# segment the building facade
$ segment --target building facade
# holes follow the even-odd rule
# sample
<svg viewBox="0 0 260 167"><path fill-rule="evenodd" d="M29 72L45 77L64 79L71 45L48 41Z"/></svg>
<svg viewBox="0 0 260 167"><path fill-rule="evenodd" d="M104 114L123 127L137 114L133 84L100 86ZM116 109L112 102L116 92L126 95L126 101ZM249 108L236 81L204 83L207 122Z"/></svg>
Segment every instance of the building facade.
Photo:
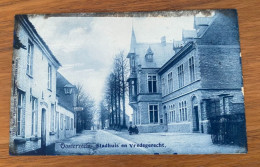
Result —
<svg viewBox="0 0 260 167"><path fill-rule="evenodd" d="M215 12L215 15L211 17L194 17L194 30L183 30L182 41L174 41L170 44L166 42L165 37L162 37L161 43L153 44L147 44L137 43L134 31L132 33L131 45L128 57L130 61L130 75L128 79L129 85L129 94L130 104L133 109L133 124L137 125L141 132L163 132L163 131L188 133L192 132L209 133L210 129L209 122L209 118L213 116L229 114L244 113L244 103L242 91L242 76L238 24L235 11L221 10Z"/></svg>
<svg viewBox="0 0 260 167"><path fill-rule="evenodd" d="M20 15L15 17L15 36L13 56L13 62L11 100L10 129L10 154L21 154L39 149L40 148L44 148L62 137L58 136L58 123L64 121L67 115L74 120L74 114L73 110L63 109L60 103L63 103L57 97L57 84L56 80L57 76L57 70L61 65L43 40L36 31L34 27L28 19L27 16ZM57 116L57 112L64 113L64 118ZM74 125L71 131L75 131ZM16 44L19 43L20 47Z"/></svg>

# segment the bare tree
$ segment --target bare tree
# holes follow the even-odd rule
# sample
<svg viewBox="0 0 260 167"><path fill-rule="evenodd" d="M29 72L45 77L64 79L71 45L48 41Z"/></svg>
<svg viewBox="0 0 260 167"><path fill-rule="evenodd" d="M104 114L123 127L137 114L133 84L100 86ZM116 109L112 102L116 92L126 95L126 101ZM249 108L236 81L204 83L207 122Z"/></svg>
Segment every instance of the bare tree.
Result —
<svg viewBox="0 0 260 167"><path fill-rule="evenodd" d="M117 57L120 68L120 89L121 87L120 91L121 95L120 95L122 99L123 109L122 108L123 112L123 121L122 128L127 128L126 125L126 116L125 99L126 91L128 90L127 87L126 79L124 79L128 76L126 76L128 71L127 64L128 66L127 60L124 55L122 51L121 51Z"/></svg>
<svg viewBox="0 0 260 167"><path fill-rule="evenodd" d="M80 84L79 84L76 86L78 91L77 95L76 104L78 107L82 107L83 110L77 112L77 132L81 132L83 130L90 130L92 125L93 125L93 114L95 110L94 100L85 92L82 85Z"/></svg>
<svg viewBox="0 0 260 167"><path fill-rule="evenodd" d="M107 80L106 93L105 97L105 101L108 105L106 106L109 107L110 113L110 117L109 115L110 121L110 127L117 129L126 128L126 124L125 97L127 90L126 78L125 80L127 73L127 60L124 55L123 52L121 52L115 57L112 71L109 76Z"/></svg>
<svg viewBox="0 0 260 167"><path fill-rule="evenodd" d="M109 118L109 108L110 110L109 104L107 104L103 99L100 103L100 118L101 128L104 129L106 125L106 122Z"/></svg>

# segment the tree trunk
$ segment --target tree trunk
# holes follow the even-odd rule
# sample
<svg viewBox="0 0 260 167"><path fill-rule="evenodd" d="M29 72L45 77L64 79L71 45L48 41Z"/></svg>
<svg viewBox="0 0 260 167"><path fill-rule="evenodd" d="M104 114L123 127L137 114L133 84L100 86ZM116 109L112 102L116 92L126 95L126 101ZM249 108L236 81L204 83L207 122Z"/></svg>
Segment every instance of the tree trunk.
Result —
<svg viewBox="0 0 260 167"><path fill-rule="evenodd" d="M118 69L118 120L119 118L118 122L118 126L120 129L121 125L121 101L120 92L121 88L120 81L120 72Z"/></svg>
<svg viewBox="0 0 260 167"><path fill-rule="evenodd" d="M114 124L114 111L113 102L113 98L112 85L111 88L111 90L110 94L111 92L110 96L111 100L110 98L111 110L112 110L111 113L111 124L113 128Z"/></svg>
<svg viewBox="0 0 260 167"><path fill-rule="evenodd" d="M115 120L116 118L115 124L117 127L118 123L118 114L117 110L118 112L117 103L117 90L116 92L117 88L116 81L116 76L114 76L114 99L115 97L114 101L115 107L115 113L116 111L115 116L116 116Z"/></svg>
<svg viewBox="0 0 260 167"><path fill-rule="evenodd" d="M124 77L124 73L125 69L124 70L124 65L122 62L122 75L121 73L122 77L122 94L123 108L123 128L126 128L126 120L125 105L125 83L124 79L125 81Z"/></svg>

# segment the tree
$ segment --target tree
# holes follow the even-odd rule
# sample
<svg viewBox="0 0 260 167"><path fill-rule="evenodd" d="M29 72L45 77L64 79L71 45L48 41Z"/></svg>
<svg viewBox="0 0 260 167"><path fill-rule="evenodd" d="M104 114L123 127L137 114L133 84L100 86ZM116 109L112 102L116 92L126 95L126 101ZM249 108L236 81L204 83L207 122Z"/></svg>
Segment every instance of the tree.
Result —
<svg viewBox="0 0 260 167"><path fill-rule="evenodd" d="M109 117L110 119L109 124L110 122L110 127L117 129L126 128L126 123L125 100L125 96L128 89L127 90L126 78L125 80L127 73L127 61L123 53L124 52L121 52L115 56L113 67L112 71L109 76L106 83L107 84L105 94L104 100L107 105L106 107L110 113ZM122 112L122 116L121 118L121 114ZM122 117L122 122L121 120Z"/></svg>
<svg viewBox="0 0 260 167"><path fill-rule="evenodd" d="M127 60L124 55L123 52L120 52L117 56L117 58L118 64L120 68L119 67L120 71L119 69L120 77L120 96L122 99L122 104L123 110L122 108L123 114L123 121L122 128L127 128L126 125L126 118L125 103L125 99L126 91L128 90L127 87L126 79L124 79L128 76L126 76L128 71L127 65L127 63L128 65Z"/></svg>
<svg viewBox="0 0 260 167"><path fill-rule="evenodd" d="M109 118L109 107L105 102L103 99L100 103L100 107L99 105L100 109L100 118L101 128L104 129L106 125L106 122Z"/></svg>
<svg viewBox="0 0 260 167"><path fill-rule="evenodd" d="M76 104L78 107L82 107L84 109L81 111L77 111L77 132L81 132L83 130L90 130L92 125L93 125L93 114L95 110L94 100L85 92L82 85L80 84L79 84L75 87L77 87L77 91Z"/></svg>

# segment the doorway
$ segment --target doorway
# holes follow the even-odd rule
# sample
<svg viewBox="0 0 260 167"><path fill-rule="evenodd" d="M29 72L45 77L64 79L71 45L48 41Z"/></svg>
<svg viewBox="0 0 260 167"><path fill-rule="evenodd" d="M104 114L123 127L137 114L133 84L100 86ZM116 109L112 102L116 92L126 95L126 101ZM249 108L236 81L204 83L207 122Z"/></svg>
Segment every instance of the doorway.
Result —
<svg viewBox="0 0 260 167"><path fill-rule="evenodd" d="M193 131L195 131L195 132L199 131L199 123L198 110L198 106L194 106L193 111Z"/></svg>
<svg viewBox="0 0 260 167"><path fill-rule="evenodd" d="M42 151L45 151L46 145L46 110L44 109L42 109L42 113L41 117L42 115L41 128L41 145Z"/></svg>
<svg viewBox="0 0 260 167"><path fill-rule="evenodd" d="M168 125L168 122L167 113L165 113L165 125Z"/></svg>

